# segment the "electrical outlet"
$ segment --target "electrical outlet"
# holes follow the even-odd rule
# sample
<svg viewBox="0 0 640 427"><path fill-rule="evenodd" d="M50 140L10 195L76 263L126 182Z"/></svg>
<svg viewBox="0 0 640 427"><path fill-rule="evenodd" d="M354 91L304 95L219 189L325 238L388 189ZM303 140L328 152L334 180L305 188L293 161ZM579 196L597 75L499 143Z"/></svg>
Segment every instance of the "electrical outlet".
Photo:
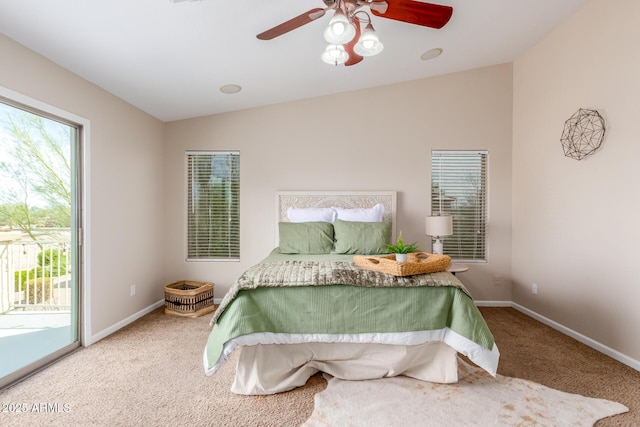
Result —
<svg viewBox="0 0 640 427"><path fill-rule="evenodd" d="M494 276L494 286L501 286L501 277L499 276Z"/></svg>
<svg viewBox="0 0 640 427"><path fill-rule="evenodd" d="M531 287L532 294L537 295L538 293L538 285L536 283L532 283L532 289Z"/></svg>
<svg viewBox="0 0 640 427"><path fill-rule="evenodd" d="M134 284L135 285L131 285L130 291L130 295L133 296L136 294L136 285Z"/></svg>

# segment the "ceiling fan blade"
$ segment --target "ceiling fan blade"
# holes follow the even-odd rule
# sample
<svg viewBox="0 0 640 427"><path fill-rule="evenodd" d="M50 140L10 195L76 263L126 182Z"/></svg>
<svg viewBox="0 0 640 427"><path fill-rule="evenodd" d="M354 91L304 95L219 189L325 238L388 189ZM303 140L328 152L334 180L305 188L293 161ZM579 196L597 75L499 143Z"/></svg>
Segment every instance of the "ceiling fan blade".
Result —
<svg viewBox="0 0 640 427"><path fill-rule="evenodd" d="M439 29L448 23L453 13L453 8L449 6L440 5L410 0L388 0L388 7L386 13L381 13L372 8L371 11L374 15L381 17L428 27Z"/></svg>
<svg viewBox="0 0 640 427"><path fill-rule="evenodd" d="M270 40L281 35L300 27L313 21L325 15L325 9L315 8L306 12L280 24L257 35L257 38L261 40Z"/></svg>
<svg viewBox="0 0 640 427"><path fill-rule="evenodd" d="M344 65L347 66L355 65L363 60L363 57L355 53L354 48L355 44L357 43L360 38L361 32L360 26L360 22L358 18L354 16L353 18L353 22L356 29L356 33L353 39L348 43L344 45L344 47L349 56L348 60L346 61Z"/></svg>

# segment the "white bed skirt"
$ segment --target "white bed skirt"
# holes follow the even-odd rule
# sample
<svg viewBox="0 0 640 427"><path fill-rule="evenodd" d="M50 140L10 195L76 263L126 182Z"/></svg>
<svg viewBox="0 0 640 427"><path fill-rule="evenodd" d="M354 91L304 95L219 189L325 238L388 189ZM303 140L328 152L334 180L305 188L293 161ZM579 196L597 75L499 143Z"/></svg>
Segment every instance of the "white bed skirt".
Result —
<svg viewBox="0 0 640 427"><path fill-rule="evenodd" d="M426 381L438 383L457 383L457 351L442 342L429 342L417 345L366 344L348 343L261 344L241 347L234 381L230 390L236 394L249 395L259 395L279 393L304 385L310 377L320 371L344 380L364 380L403 375Z"/></svg>

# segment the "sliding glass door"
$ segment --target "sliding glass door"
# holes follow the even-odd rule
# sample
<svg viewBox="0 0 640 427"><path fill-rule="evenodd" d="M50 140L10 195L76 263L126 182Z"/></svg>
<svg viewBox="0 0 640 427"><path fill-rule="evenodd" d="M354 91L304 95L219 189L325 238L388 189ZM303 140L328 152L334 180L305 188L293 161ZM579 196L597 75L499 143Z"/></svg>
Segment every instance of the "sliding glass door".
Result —
<svg viewBox="0 0 640 427"><path fill-rule="evenodd" d="M5 386L38 369L79 346L79 265L80 198L78 180L81 126L63 118L0 96L0 388Z"/></svg>

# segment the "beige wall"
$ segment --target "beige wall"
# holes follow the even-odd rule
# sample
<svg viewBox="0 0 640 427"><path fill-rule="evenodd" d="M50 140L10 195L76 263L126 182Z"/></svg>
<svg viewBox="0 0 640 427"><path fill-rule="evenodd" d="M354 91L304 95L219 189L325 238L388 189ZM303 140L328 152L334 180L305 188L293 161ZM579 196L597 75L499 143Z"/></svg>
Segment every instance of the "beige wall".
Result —
<svg viewBox="0 0 640 427"><path fill-rule="evenodd" d="M166 260L171 280L189 279L214 282L216 298L220 298L243 270L265 257L275 245L275 192L281 190L398 190L398 226L406 240L416 241L427 250L430 243L424 233L424 218L430 211L430 150L435 149L489 149L489 222L488 229L489 263L472 265L470 271L459 275L478 300L510 301L511 181L512 95L512 65L500 65L492 67L400 84L225 114L167 123L165 170L167 198L167 245ZM184 150L210 150L241 150L241 262L185 262ZM493 275L503 276L502 286L493 286Z"/></svg>
<svg viewBox="0 0 640 427"><path fill-rule="evenodd" d="M461 276L478 299L508 301L511 297L508 277L510 261L510 181L512 85L510 64L386 87L244 111L164 124L7 38L0 35L0 55L7 66L0 68L0 86L87 119L90 123L87 145L87 193L88 281L91 293L88 337L100 337L135 314L162 299L162 285L180 279L215 281L218 299L242 271L265 256L272 249L275 238L274 217L274 193L281 189L315 189L344 190L390 189L399 191L399 230L426 248L430 245L423 231L424 216L429 210L429 156L431 148L488 149L490 153L490 181L489 264L473 265L471 271ZM219 149L242 150L242 258L240 263L184 263L184 153L188 149ZM492 285L494 274L504 278L501 288ZM129 289L135 283L138 295L129 297Z"/></svg>
<svg viewBox="0 0 640 427"><path fill-rule="evenodd" d="M636 0L592 0L541 42L514 63L513 216L512 270L513 301L636 360L640 360L640 272L638 268L640 231L637 215L640 205L637 195L637 185L640 180L640 154L638 108L640 97L640 57L637 44L640 39L640 3ZM559 141L564 123L579 108L597 109L606 119L609 128L602 148L592 156L580 161L565 157ZM538 283L538 296L531 293L532 282Z"/></svg>
<svg viewBox="0 0 640 427"><path fill-rule="evenodd" d="M509 280L510 256L512 66L507 64L385 87L164 124L5 37L0 37L0 56L13 66L0 68L0 85L90 120L88 171L90 175L88 193L89 281L91 292L89 336L99 336L162 298L162 285L181 279L214 281L218 299L244 269L263 258L275 246L274 199L276 190L352 190L389 189L398 191L398 230L427 249L430 243L424 233L424 217L429 211L430 149L489 149L489 263L475 265L461 277L478 300L510 301L511 295ZM184 151L192 149L241 150L241 253L241 263L185 263L184 258ZM504 277L501 287L492 285L495 274ZM137 296L129 297L130 285L137 285Z"/></svg>
<svg viewBox="0 0 640 427"><path fill-rule="evenodd" d="M58 66L0 34L0 86L89 120L88 150L89 156L86 166L90 179L88 191L88 272L87 283L90 287L91 299L88 337L94 337L161 299L163 295L164 216L163 163L164 124L94 85ZM130 297L130 287L133 283L137 286L136 297Z"/></svg>
<svg viewBox="0 0 640 427"><path fill-rule="evenodd" d="M217 298L222 297L237 275L271 251L275 239L274 194L277 190L354 190L389 189L398 191L398 230L427 249L429 243L422 226L429 209L429 155L431 149L489 149L489 263L473 265L461 278L478 300L514 302L634 359L640 361L640 339L640 316L635 303L640 297L640 274L635 267L640 230L635 218L635 185L640 179L640 168L634 167L640 153L636 129L637 101L640 97L640 56L635 54L640 36L640 3L635 0L593 0L512 65L501 65L373 89L164 124L0 34L0 85L89 120L88 159L88 282L91 290L89 336L98 336L162 299L162 285L180 279L215 281ZM184 261L184 151L194 149L241 150L241 262L189 263ZM606 118L608 131L602 148L593 156L578 162L563 155L559 140L565 120L579 108L595 108ZM493 276L502 276L502 286L493 286ZM132 284L137 286L137 296L128 296ZM531 294L531 283L538 284L538 295Z"/></svg>
<svg viewBox="0 0 640 427"><path fill-rule="evenodd" d="M489 149L489 263L474 265L460 277L478 300L512 301L636 360L640 360L639 272L636 267L640 229L634 215L638 207L634 190L640 177L636 103L640 97L640 56L636 54L640 31L640 3L635 0L593 0L512 65L502 65L372 89L208 117L173 122L166 125L0 34L0 85L89 120L88 196L90 315L90 336L98 336L162 299L162 285L180 279L215 281L218 299L242 271L271 251L275 237L274 194L277 190L356 190L385 189L398 190L398 230L428 249L423 227L425 213L429 212L429 155L431 149ZM184 262L184 151L194 149L241 150L241 263L188 263ZM604 145L594 156L578 161L564 157L559 141L564 121L579 108L597 108L607 121L608 129ZM493 286L495 275L503 276L502 286ZM137 297L129 297L130 285L137 285ZM538 283L539 295L530 294L533 282Z"/></svg>

